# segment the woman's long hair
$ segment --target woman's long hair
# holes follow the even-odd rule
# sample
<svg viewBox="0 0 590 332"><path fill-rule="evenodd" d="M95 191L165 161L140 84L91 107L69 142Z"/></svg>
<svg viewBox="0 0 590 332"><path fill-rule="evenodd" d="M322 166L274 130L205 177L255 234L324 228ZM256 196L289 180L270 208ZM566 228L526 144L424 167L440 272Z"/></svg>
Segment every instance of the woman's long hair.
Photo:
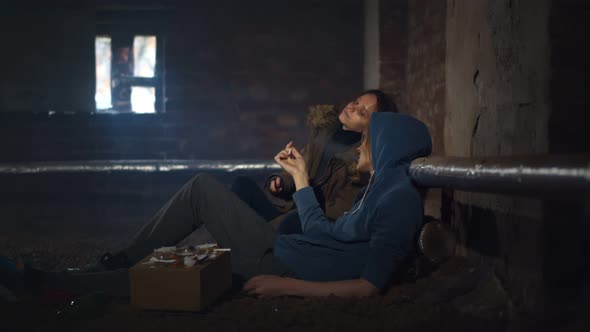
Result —
<svg viewBox="0 0 590 332"><path fill-rule="evenodd" d="M358 158L357 161L352 163L349 169L349 174L353 174L352 175L351 177L353 181L360 182L362 178L363 179L368 178L368 175L362 174L364 173L359 172L358 168ZM370 142L370 136L369 127L368 127L363 131L360 146L366 146L369 156L370 160L372 158Z"/></svg>

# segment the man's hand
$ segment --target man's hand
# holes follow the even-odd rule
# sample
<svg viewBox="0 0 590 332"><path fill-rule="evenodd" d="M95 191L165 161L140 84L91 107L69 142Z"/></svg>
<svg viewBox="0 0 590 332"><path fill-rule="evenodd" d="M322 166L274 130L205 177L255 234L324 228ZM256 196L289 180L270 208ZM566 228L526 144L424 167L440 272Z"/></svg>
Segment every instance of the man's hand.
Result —
<svg viewBox="0 0 590 332"><path fill-rule="evenodd" d="M290 295L293 285L296 280L291 278L281 277L273 275L259 275L254 277L247 281L243 288L246 291L251 295L257 295L261 297L272 297L284 295Z"/></svg>
<svg viewBox="0 0 590 332"><path fill-rule="evenodd" d="M282 192L283 191L282 182L280 176L276 176L270 181L269 186L269 190L272 194L276 195Z"/></svg>

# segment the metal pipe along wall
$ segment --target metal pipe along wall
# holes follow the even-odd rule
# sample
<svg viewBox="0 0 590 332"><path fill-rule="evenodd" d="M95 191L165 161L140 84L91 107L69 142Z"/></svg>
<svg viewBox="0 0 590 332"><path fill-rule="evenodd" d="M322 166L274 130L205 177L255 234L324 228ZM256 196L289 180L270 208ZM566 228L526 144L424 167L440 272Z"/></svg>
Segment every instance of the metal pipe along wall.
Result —
<svg viewBox="0 0 590 332"><path fill-rule="evenodd" d="M435 156L417 159L412 162L409 169L409 175L418 186L483 192L517 194L533 196L562 193L586 194L590 192L590 154L578 155L547 155L541 156L468 158L454 157L441 157ZM153 173L181 171L199 172L210 171L227 172L274 171L281 168L272 161L249 160L112 160L105 161L35 162L0 164L0 175L59 173L81 173L142 172Z"/></svg>

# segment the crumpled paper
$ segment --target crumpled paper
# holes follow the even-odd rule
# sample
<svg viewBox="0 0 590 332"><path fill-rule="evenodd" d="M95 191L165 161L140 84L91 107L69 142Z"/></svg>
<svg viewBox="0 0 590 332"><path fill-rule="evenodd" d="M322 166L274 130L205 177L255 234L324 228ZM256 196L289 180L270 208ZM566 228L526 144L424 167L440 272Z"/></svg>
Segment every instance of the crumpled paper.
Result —
<svg viewBox="0 0 590 332"><path fill-rule="evenodd" d="M172 260L162 259L160 259L155 257L151 257L149 261L147 262L142 263L145 264L150 264L158 262L161 263L173 263L177 261L173 259Z"/></svg>
<svg viewBox="0 0 590 332"><path fill-rule="evenodd" d="M202 254L187 255L183 258L183 262L185 266L189 267L193 266L197 263L205 260L210 257L212 258L216 257L216 251L217 243L205 243L194 247L198 251L207 250ZM164 254L175 253L177 248L173 246L168 246L154 249L154 253L160 254L160 255ZM177 261L173 259L163 259L161 255L160 258L156 257L151 257L149 261L143 263L143 264L164 263L174 263Z"/></svg>

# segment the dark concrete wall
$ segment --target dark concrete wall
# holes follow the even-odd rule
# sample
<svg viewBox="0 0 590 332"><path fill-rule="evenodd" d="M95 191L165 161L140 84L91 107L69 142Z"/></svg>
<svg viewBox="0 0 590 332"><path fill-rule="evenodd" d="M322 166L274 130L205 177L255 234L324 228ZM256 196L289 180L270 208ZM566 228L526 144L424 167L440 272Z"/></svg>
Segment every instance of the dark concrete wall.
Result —
<svg viewBox="0 0 590 332"><path fill-rule="evenodd" d="M540 1L525 0L521 1L448 1L446 83L445 150L448 155L471 156L587 152L589 148L582 143L589 141L585 111L589 103L579 94L588 76L588 65L578 56L589 53L582 32L588 29L588 5L578 1ZM496 277L507 292L514 310L550 310L554 314L579 300L579 291L587 276L588 264L584 261L588 251L582 236L587 230L588 212L583 210L584 198L541 200L457 192L454 196L455 225L462 236L461 252L489 258Z"/></svg>
<svg viewBox="0 0 590 332"><path fill-rule="evenodd" d="M447 154L463 156L514 155L547 152L547 120L551 111L548 92L550 48L547 36L549 8L549 1L448 1L446 85L445 148ZM502 281L516 310L537 310L542 303L543 256L538 254L544 250L542 201L502 196L456 192L454 197L455 225L462 237L461 253L479 255L489 259L497 277Z"/></svg>
<svg viewBox="0 0 590 332"><path fill-rule="evenodd" d="M6 8L2 10L0 37L9 47L0 57L3 74L0 80L0 161L137 158L268 158L290 138L301 144L306 140L305 117L308 106L318 103L338 103L349 99L363 88L363 5L361 0L329 1L256 1L221 0L217 1L173 1L164 3L152 1L105 2L113 4L93 8L65 6L63 10L41 4L36 7ZM167 114L155 115L89 115L94 109L94 40L96 25L125 17L133 17L134 12L145 15L141 31L152 30L162 35L160 42L165 42ZM57 111L57 116L47 117L48 110ZM35 116L30 112L43 112Z"/></svg>
<svg viewBox="0 0 590 332"><path fill-rule="evenodd" d="M389 45L381 48L382 67L381 86L390 93L398 93L404 112L415 115L428 125L433 137L435 153L452 156L485 156L585 152L589 151L586 142L590 141L587 118L588 100L583 94L587 85L589 49L584 40L590 16L587 1L482 0L458 0L438 1L382 1L384 22L381 26L383 37ZM448 217L460 239L457 253L481 262L493 271L491 283L502 289L507 296L512 312L541 310L561 306L566 298L572 299L588 274L588 264L582 262L589 251L580 234L587 232L588 211L583 209L584 200L545 200L452 191L445 192L444 200L436 190L429 195L426 204L426 213L439 217L441 208L446 210L442 217ZM388 59L399 58L401 53L404 72L401 76L398 69L389 65ZM406 24L392 26L399 16L406 17Z"/></svg>

